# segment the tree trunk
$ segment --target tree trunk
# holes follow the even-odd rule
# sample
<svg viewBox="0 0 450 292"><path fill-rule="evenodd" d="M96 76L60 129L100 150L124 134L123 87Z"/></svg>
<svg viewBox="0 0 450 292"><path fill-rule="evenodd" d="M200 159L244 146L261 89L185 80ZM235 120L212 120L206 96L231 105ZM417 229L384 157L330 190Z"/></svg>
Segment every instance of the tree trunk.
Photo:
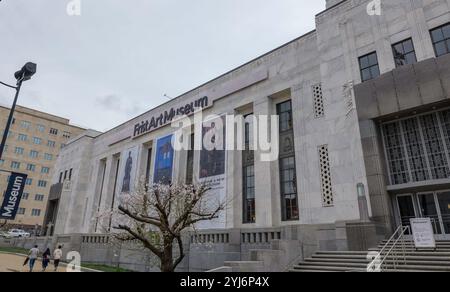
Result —
<svg viewBox="0 0 450 292"><path fill-rule="evenodd" d="M169 243L165 242L165 246L162 258L161 259L161 272L170 273L171 273L175 272L173 264L173 241L172 241Z"/></svg>

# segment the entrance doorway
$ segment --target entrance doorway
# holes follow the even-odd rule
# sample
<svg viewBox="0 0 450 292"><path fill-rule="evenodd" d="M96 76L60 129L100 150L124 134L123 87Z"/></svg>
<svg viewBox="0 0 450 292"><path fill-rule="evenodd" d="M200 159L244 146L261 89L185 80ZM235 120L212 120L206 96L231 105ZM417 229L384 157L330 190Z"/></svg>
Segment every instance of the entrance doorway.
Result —
<svg viewBox="0 0 450 292"><path fill-rule="evenodd" d="M410 219L415 218L430 218L436 235L442 235L446 237L450 237L450 191L437 191L433 192L428 192L412 194L396 195L397 208L399 216L399 220L402 225L406 226L410 226Z"/></svg>

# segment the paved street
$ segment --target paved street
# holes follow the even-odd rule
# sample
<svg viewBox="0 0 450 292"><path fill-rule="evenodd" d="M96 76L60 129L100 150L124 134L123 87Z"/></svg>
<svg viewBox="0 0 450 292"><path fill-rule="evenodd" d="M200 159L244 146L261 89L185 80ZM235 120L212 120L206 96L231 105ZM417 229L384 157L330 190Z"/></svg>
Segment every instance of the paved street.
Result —
<svg viewBox="0 0 450 292"><path fill-rule="evenodd" d="M25 258L24 256L20 256L11 254L6 254L0 253L0 272L29 272L29 265L23 266ZM34 272L41 272L42 268L41 261L37 261L34 268ZM53 267L53 260L49 265L46 272L53 272L54 268ZM58 272L65 272L65 267L59 267Z"/></svg>

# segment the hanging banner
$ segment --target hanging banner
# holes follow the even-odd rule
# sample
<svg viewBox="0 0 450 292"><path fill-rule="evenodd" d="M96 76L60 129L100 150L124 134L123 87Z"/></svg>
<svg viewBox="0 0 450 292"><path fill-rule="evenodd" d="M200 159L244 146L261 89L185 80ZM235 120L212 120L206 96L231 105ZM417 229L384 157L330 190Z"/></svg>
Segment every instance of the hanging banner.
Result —
<svg viewBox="0 0 450 292"><path fill-rule="evenodd" d="M206 195L206 202L210 209L213 209L226 200L226 159L227 157L225 148L226 146L226 116L220 116L222 117L206 121L202 124L202 149L200 153L199 182L211 188ZM226 222L225 211L222 211L219 215L219 217L210 221L205 221L197 224L196 228L201 229L221 229L226 228Z"/></svg>
<svg viewBox="0 0 450 292"><path fill-rule="evenodd" d="M128 194L134 191L137 167L138 147L136 146L122 152L121 157L121 162L120 173L118 183L118 188L119 186L118 193L121 194Z"/></svg>
<svg viewBox="0 0 450 292"><path fill-rule="evenodd" d="M154 180L153 178L154 183L161 184L170 184L172 181L173 169L174 151L172 142L173 138L173 134L165 137L158 139L157 143L154 174Z"/></svg>
<svg viewBox="0 0 450 292"><path fill-rule="evenodd" d="M16 173L12 172L10 176L6 192L5 193L4 200L0 210L0 219L15 220L19 206L22 196L27 178L27 174Z"/></svg>

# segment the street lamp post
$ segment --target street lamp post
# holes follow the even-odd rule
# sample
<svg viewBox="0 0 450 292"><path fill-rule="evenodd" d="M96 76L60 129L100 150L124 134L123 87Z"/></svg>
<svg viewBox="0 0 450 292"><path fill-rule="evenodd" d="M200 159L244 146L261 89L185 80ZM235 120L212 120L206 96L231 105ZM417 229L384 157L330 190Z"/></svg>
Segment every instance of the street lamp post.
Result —
<svg viewBox="0 0 450 292"><path fill-rule="evenodd" d="M23 66L21 70L17 71L14 75L17 81L16 86L14 86L1 82L0 83L1 84L16 90L16 92L12 107L11 108L7 123L4 131L2 140L0 146L0 159L1 161L9 130L12 122L15 109L23 81L29 80L36 73L37 65L33 63L29 62Z"/></svg>

